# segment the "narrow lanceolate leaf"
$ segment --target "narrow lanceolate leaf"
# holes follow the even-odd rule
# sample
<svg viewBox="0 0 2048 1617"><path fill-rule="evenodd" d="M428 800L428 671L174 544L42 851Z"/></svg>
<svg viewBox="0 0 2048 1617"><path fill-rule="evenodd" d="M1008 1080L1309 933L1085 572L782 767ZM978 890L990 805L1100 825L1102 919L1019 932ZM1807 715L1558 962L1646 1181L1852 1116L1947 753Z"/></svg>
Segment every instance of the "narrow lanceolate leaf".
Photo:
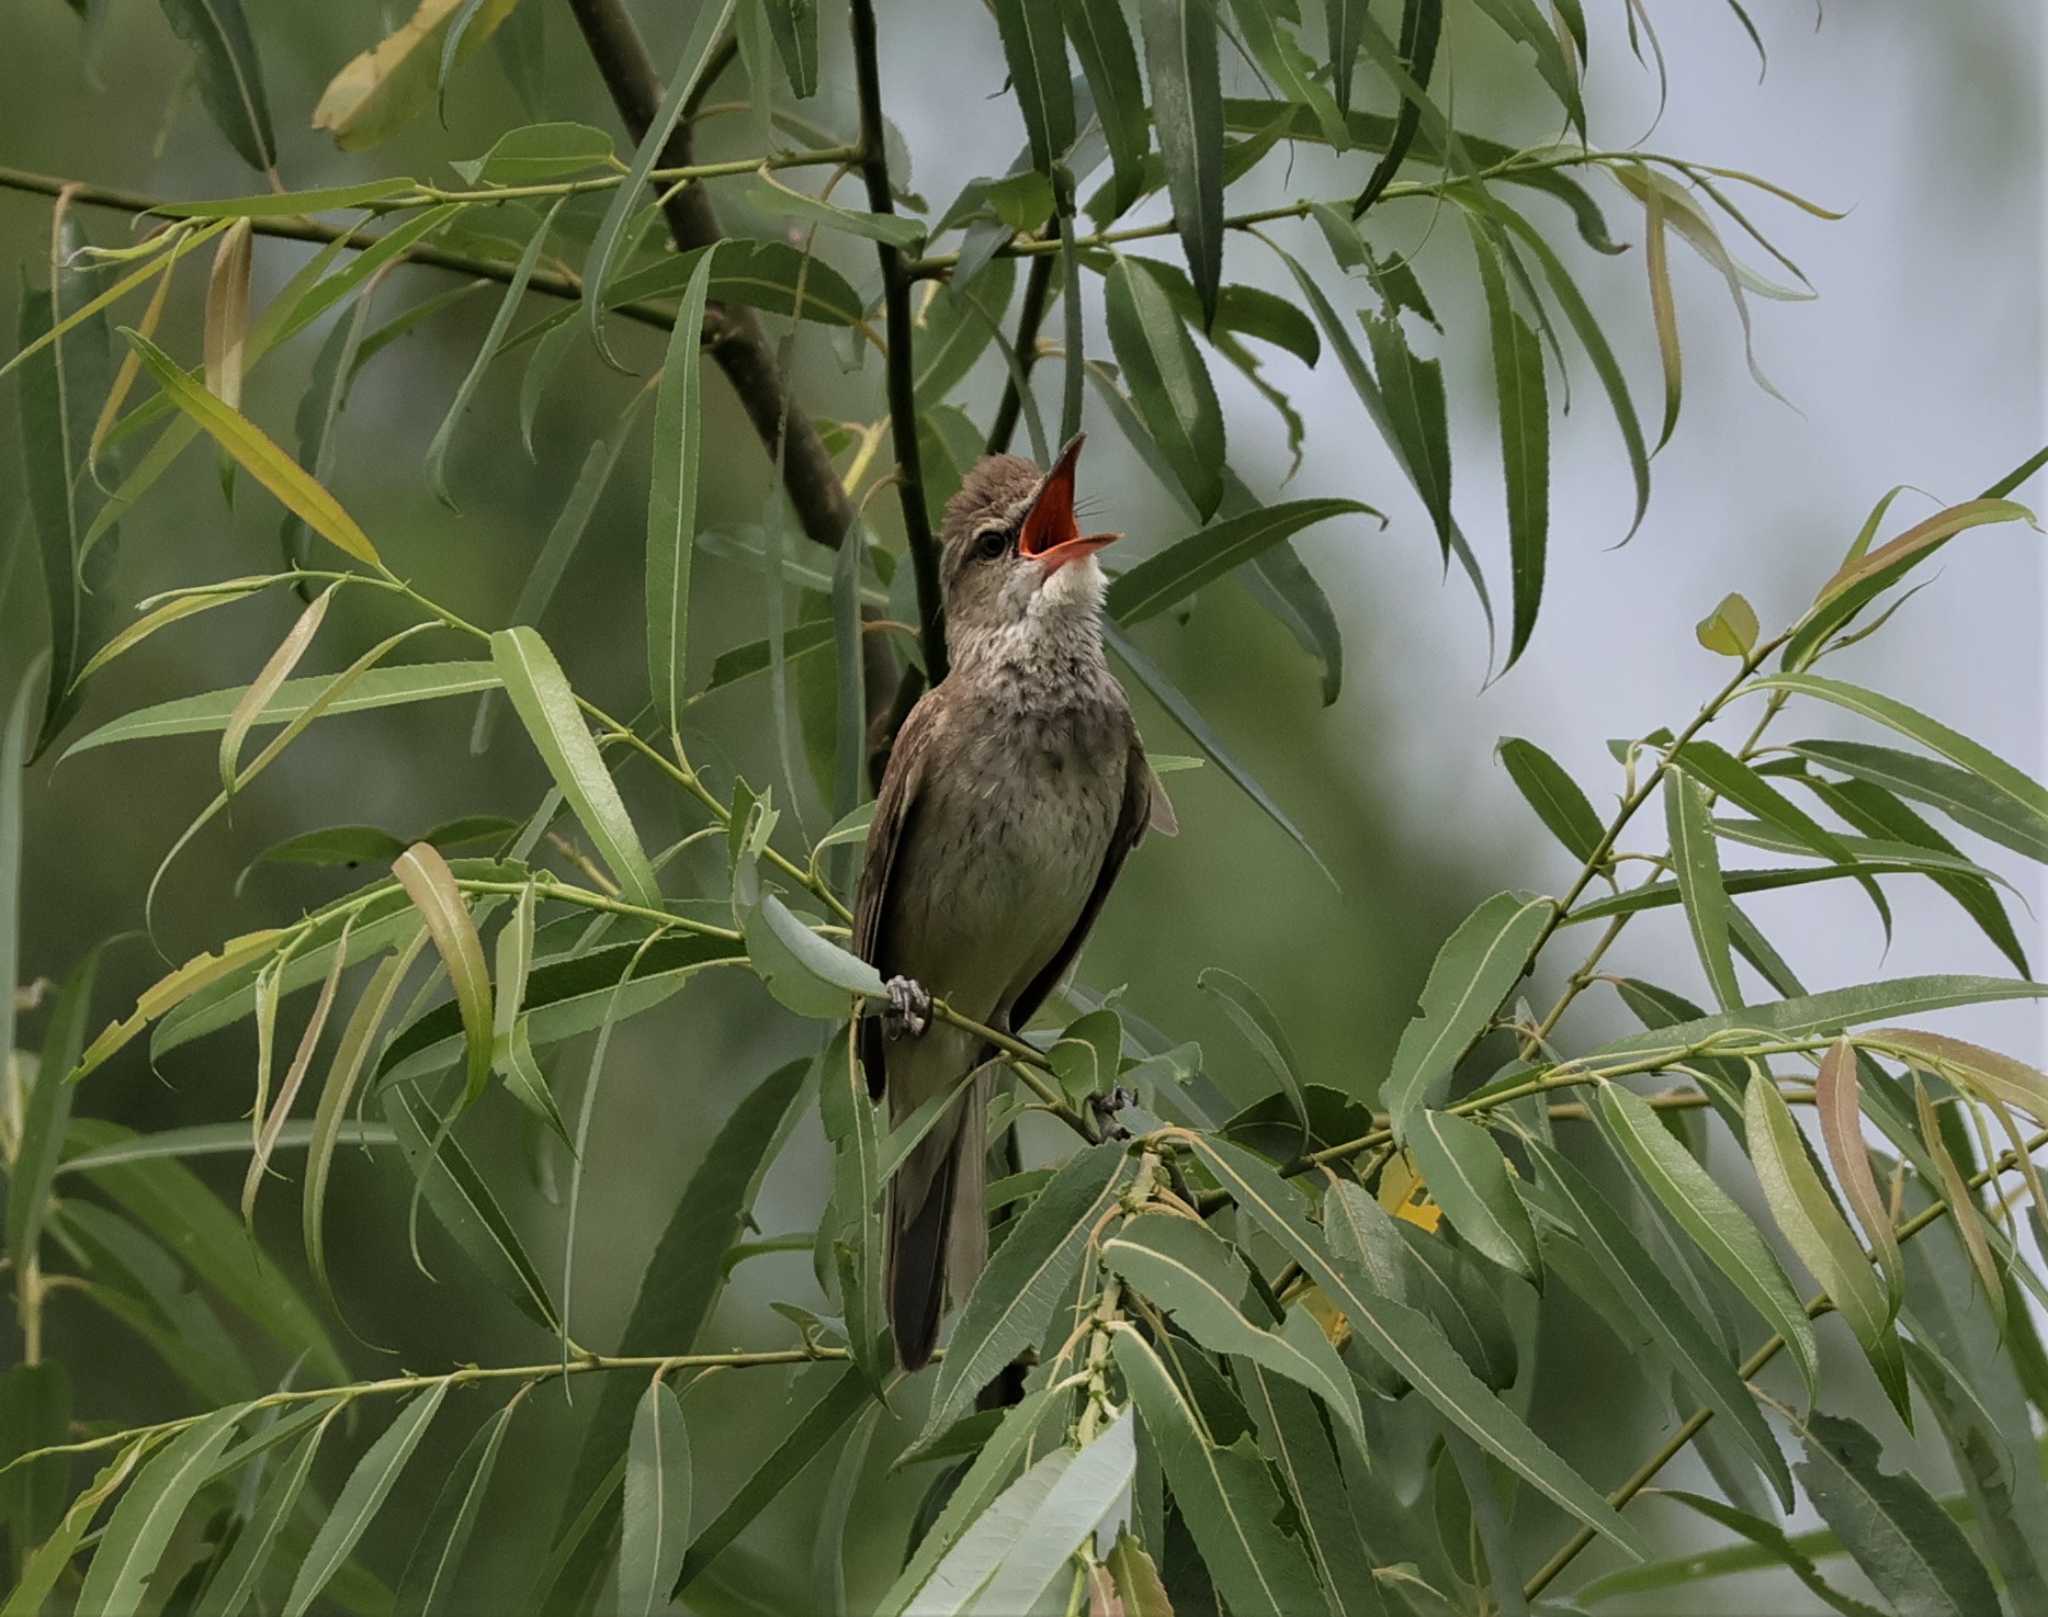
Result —
<svg viewBox="0 0 2048 1617"><path fill-rule="evenodd" d="M1103 1245L1103 1260L1141 1294L1171 1315L1192 1338L1213 1352L1247 1359L1307 1388L1364 1443L1365 1439L1356 1391L1334 1352L1307 1352L1283 1331L1256 1325L1246 1311L1252 1280L1234 1249L1204 1225L1177 1215L1149 1214L1127 1221Z"/></svg>
<svg viewBox="0 0 2048 1617"><path fill-rule="evenodd" d="M1372 1574L1371 1555L1353 1517L1331 1439L1309 1393L1249 1362L1236 1366L1238 1385L1259 1434L1261 1450L1271 1463L1299 1519L1302 1538L1333 1617L1382 1617L1385 1611ZM1108 1560L1128 1617L1172 1617L1150 1557L1123 1534Z"/></svg>
<svg viewBox="0 0 2048 1617"><path fill-rule="evenodd" d="M1135 1417L1126 1409L1078 1452L1058 1451L1067 1461L1053 1486L1027 1510L1009 1510L999 1499L969 1536L988 1530L986 1548L999 1556L969 1606L955 1606L952 1591L972 1583L979 1567L965 1568L965 1576L949 1578L944 1564L909 1609L913 1617L939 1617L957 1610L998 1613L1043 1611L1048 1600L1064 1600L1073 1584L1073 1559L1081 1546L1093 1546L1096 1531L1129 1495L1136 1468ZM984 1548L964 1541L955 1553L969 1563L978 1558L966 1552Z"/></svg>
<svg viewBox="0 0 2048 1617"><path fill-rule="evenodd" d="M1904 1266L1888 1203L1876 1183L1864 1138L1857 1054L1847 1039L1839 1039L1828 1051L1821 1062L1816 1083L1816 1107L1828 1161L1885 1277L1891 1308L1896 1310L1904 1296Z"/></svg>
<svg viewBox="0 0 2048 1617"><path fill-rule="evenodd" d="M75 1083L97 1068L151 1023L206 986L272 953L283 935L278 929L267 929L226 940L217 952L201 954L182 964L143 992L130 1016L108 1025L85 1050L66 1081ZM0 750L0 762L5 762L4 750Z"/></svg>
<svg viewBox="0 0 2048 1617"><path fill-rule="evenodd" d="M1790 1510L1793 1498L1790 1474L1756 1400L1724 1353L1623 1216L1579 1170L1539 1140L1527 1145L1541 1169L1545 1185L1559 1197L1571 1220L1577 1238L1623 1303L1625 1313L1647 1329L1687 1385L1730 1425L1772 1484L1783 1506Z"/></svg>
<svg viewBox="0 0 2048 1617"><path fill-rule="evenodd" d="M1766 1201L1785 1238L1822 1286L1851 1328L1895 1408L1910 1427L1910 1399L1899 1340L1892 1326L1889 1299L1810 1159L1806 1145L1784 1099L1766 1074L1750 1080L1745 1109L1747 1142Z"/></svg>
<svg viewBox="0 0 2048 1617"><path fill-rule="evenodd" d="M455 434L483 376L498 353L513 318L523 302L525 290L558 215L567 198L558 198L525 244L485 336L450 405L427 448L424 469L429 487L450 511L457 508L447 483L447 460Z"/></svg>
<svg viewBox="0 0 2048 1617"><path fill-rule="evenodd" d="M156 597L158 604L140 603L149 609L116 633L78 670L73 684L82 684L102 668L166 626L190 616L245 599L291 575L273 574L222 580L217 584L180 592L170 598Z"/></svg>
<svg viewBox="0 0 2048 1617"><path fill-rule="evenodd" d="M2005 1328L2007 1305L2004 1283L1991 1249L1981 1211L1969 1182L1949 1149L1925 1085L1916 1079L1914 1087L1917 1119L1922 1141L1935 1165L1942 1197L1948 1203L1954 1224L1994 1319L2002 1332Z"/></svg>
<svg viewBox="0 0 2048 1617"><path fill-rule="evenodd" d="M1670 1132L1647 1101L1615 1082L1599 1085L1594 1108L1603 1133L1667 1213L1785 1341L1803 1378L1809 1407L1816 1395L1819 1366L1815 1333L1777 1259L1753 1222Z"/></svg>
<svg viewBox="0 0 2048 1617"><path fill-rule="evenodd" d="M2048 825L2036 814L1968 770L1897 749L1861 742L1811 740L1791 743L1791 750L1800 756L1939 811L1987 839L2041 862L2048 862Z"/></svg>
<svg viewBox="0 0 2048 1617"><path fill-rule="evenodd" d="M512 11L517 0L418 0L411 16L375 45L352 58L328 84L312 114L312 126L329 131L344 150L361 149L385 139L432 105L453 61L479 48ZM452 41L449 34L459 26L461 35Z"/></svg>
<svg viewBox="0 0 2048 1617"><path fill-rule="evenodd" d="M647 524L646 587L650 689L657 712L665 717L671 732L679 729L685 676L692 558L695 550L702 436L699 336L716 250L705 252L685 290L670 342L658 392Z"/></svg>
<svg viewBox="0 0 2048 1617"><path fill-rule="evenodd" d="M1442 0L1403 0L1396 57L1408 82L1395 84L1401 93L1399 108L1380 160L1351 207L1351 218L1359 218L1383 192L1413 147L1420 128L1442 29ZM1338 104L1348 116L1350 83L1360 45L1372 25L1365 0L1327 0L1333 67L1337 75Z"/></svg>
<svg viewBox="0 0 2048 1617"><path fill-rule="evenodd" d="M229 1442L248 1405L239 1405L212 1413L181 1432L142 1468L109 1519L84 1579L77 1609L106 1617L131 1617L142 1609L150 1581L189 1503L210 1474L213 1462Z"/></svg>
<svg viewBox="0 0 2048 1617"><path fill-rule="evenodd" d="M1887 1473L1880 1468L1881 1444L1868 1430L1852 1420L1814 1413L1803 1430L1805 1457L1795 1468L1809 1498L1869 1578L1897 1611L1920 1617L1973 1617L2001 1609L1992 1582L1971 1544L1920 1481L1907 1472Z"/></svg>
<svg viewBox="0 0 2048 1617"><path fill-rule="evenodd" d="M1356 1269L1332 1261L1310 1224L1301 1193L1250 1152L1207 1137L1185 1136L1186 1140L1241 1210L1259 1224L1349 1318L1355 1337L1503 1464L1637 1559L1647 1558L1643 1539L1589 1483L1576 1473L1469 1371L1440 1330L1424 1316L1369 1289Z"/></svg>
<svg viewBox="0 0 2048 1617"><path fill-rule="evenodd" d="M1034 1200L990 1260L964 1306L939 1372L925 1429L930 1434L948 1425L1020 1350L1043 1339L1061 1300L1067 1297L1098 1219L1113 1204L1132 1167L1119 1144L1108 1142L1077 1153Z"/></svg>
<svg viewBox="0 0 2048 1617"><path fill-rule="evenodd" d="M305 1168L302 1201L302 1234L309 1270L333 1312L340 1313L327 1268L324 1215L327 1187L342 1123L348 1115L373 1044L408 969L426 941L424 932L414 936L401 951L382 960L365 985L335 1048L316 1109Z"/></svg>
<svg viewBox="0 0 2048 1617"><path fill-rule="evenodd" d="M373 566L381 565L375 547L350 515L267 435L196 383L159 348L137 332L124 328L124 333L169 399L208 432L237 463L310 527L348 555Z"/></svg>
<svg viewBox="0 0 2048 1617"><path fill-rule="evenodd" d="M1548 753L1528 740L1508 736L1501 741L1496 752L1519 791L1542 822L1573 856L1585 861L1593 856L1603 836L1602 823L1581 788Z"/></svg>
<svg viewBox="0 0 2048 1617"><path fill-rule="evenodd" d="M1367 0L1325 0L1327 44L1332 76L1332 88L1339 110L1348 116L1351 110L1352 88L1360 45L1361 19L1367 8ZM1404 56L1407 27L1403 20ZM1418 76L1426 80L1428 71L1425 67Z"/></svg>
<svg viewBox="0 0 2048 1617"><path fill-rule="evenodd" d="M257 1090L252 1111L253 1149L244 1180L240 1204L243 1221L254 1239L254 1210L271 1157L282 1136L293 1105L307 1075L332 1008L340 977L348 959L347 932L345 928L295 1053L272 1105L267 1096L268 1060L259 1056ZM263 1017L266 1000L271 1015L275 1016L276 976L268 971L257 978L258 1015Z"/></svg>
<svg viewBox="0 0 2048 1617"><path fill-rule="evenodd" d="M1742 1004L1741 990L1734 969L1729 940L1729 900L1723 881L1709 808L1703 790L1690 776L1675 768L1667 772L1664 784L1666 822L1678 892L1682 900L1695 948L1718 1004L1731 1011Z"/></svg>
<svg viewBox="0 0 2048 1617"><path fill-rule="evenodd" d="M291 1518L326 1433L346 1405L338 1403L331 1406L279 1461L268 1477L254 1513L242 1525L225 1560L215 1572L198 1607L198 1617L234 1617L247 1610L270 1557Z"/></svg>
<svg viewBox="0 0 2048 1617"><path fill-rule="evenodd" d="M193 69L199 96L210 118L244 161L257 170L273 169L277 160L275 139L255 43L240 0L162 0L163 11L174 32L193 52Z"/></svg>
<svg viewBox="0 0 2048 1617"><path fill-rule="evenodd" d="M320 1526L296 1576L284 1608L286 1617L303 1617L348 1558L391 1491L451 1385L443 1379L409 1402L360 1459Z"/></svg>
<svg viewBox="0 0 2048 1617"><path fill-rule="evenodd" d="M218 768L223 794L231 798L236 788L240 753L249 730L310 648L339 585L335 583L309 603L237 703L224 726L218 753Z"/></svg>
<svg viewBox="0 0 2048 1617"><path fill-rule="evenodd" d="M1298 1063L1283 1025L1256 990L1234 974L1212 966L1199 973L1198 986L1215 994L1235 1027L1256 1052L1270 1077L1276 1082L1301 1125L1304 1149L1311 1126Z"/></svg>
<svg viewBox="0 0 2048 1617"><path fill-rule="evenodd" d="M1485 901L1463 922L1441 948L1424 987L1417 1013L1404 1029L1380 1099L1401 1131L1412 1113L1440 1098L1460 1054L1483 1034L1529 964L1537 941L1549 927L1556 905L1547 898L1527 899L1505 892Z"/></svg>
<svg viewBox="0 0 2048 1617"><path fill-rule="evenodd" d="M97 417L86 451L87 468L96 473L100 454L140 371L140 358L132 349L123 358ZM153 338L160 323L174 277L172 270L183 251L222 227L217 225L195 232L180 242L165 257L160 266L150 266L150 271L157 274L157 283L137 329L146 337ZM18 354L1 371L12 366L23 356ZM70 318L78 318L76 310Z"/></svg>
<svg viewBox="0 0 2048 1617"><path fill-rule="evenodd" d="M1058 7L1029 0L995 0L994 9L1011 86L1025 123L1034 168L1049 177L1074 141L1075 112Z"/></svg>
<svg viewBox="0 0 2048 1617"><path fill-rule="evenodd" d="M1458 1233L1480 1254L1540 1285L1542 1273L1535 1235L1522 1201L1513 1188L1506 1160L1486 1129L1460 1116L1427 1109L1409 1117L1402 1140L1431 1194Z"/></svg>
<svg viewBox="0 0 2048 1617"><path fill-rule="evenodd" d="M535 630L523 626L497 632L492 635L493 661L514 708L561 790L613 875L632 902L651 908L661 905L660 887L615 784L599 753L569 685L551 650Z"/></svg>
<svg viewBox="0 0 2048 1617"><path fill-rule="evenodd" d="M1549 424L1542 349L1535 334L1513 306L1495 240L1475 223L1472 234L1487 304L1506 485L1512 590L1512 628L1506 665L1511 667L1528 643L1536 621L1544 581L1549 505Z"/></svg>
<svg viewBox="0 0 2048 1617"><path fill-rule="evenodd" d="M445 1481L397 1587L393 1608L398 1617L430 1617L433 1612L453 1609L449 1595L480 1516L506 1433L529 1388L523 1387L472 1438Z"/></svg>
<svg viewBox="0 0 2048 1617"><path fill-rule="evenodd" d="M10 1167L6 1204L6 1252L14 1275L23 1276L35 1258L70 1114L73 1091L65 1078L77 1063L91 1016L91 999L105 942L92 947L66 977L51 1009L33 1085L23 1110L15 1158ZM8 868L16 863L7 845L9 812L0 801L0 930L0 980L12 981L16 922L13 894L16 884ZM6 781L0 781L0 800L22 779L18 763L0 748L0 768L12 771ZM11 1017L0 1017L0 1050L12 1049Z"/></svg>
<svg viewBox="0 0 2048 1617"><path fill-rule="evenodd" d="M1120 215L1137 201L1145 189L1144 161L1150 142L1150 120L1132 38L1120 0L1060 0L1059 10L1080 61L1110 155L1113 172L1111 193L1114 214Z"/></svg>
<svg viewBox="0 0 2048 1617"><path fill-rule="evenodd" d="M770 30L792 92L800 100L812 97L818 89L818 26L816 0L764 0Z"/></svg>
<svg viewBox="0 0 2048 1617"><path fill-rule="evenodd" d="M630 252L629 229L644 201L647 179L688 101L709 68L732 19L738 0L716 0L697 9L674 73L632 159L625 180L614 193L585 261L583 281L589 295L583 299L588 327L601 353L611 360L603 328L604 295L616 267Z"/></svg>
<svg viewBox="0 0 2048 1617"><path fill-rule="evenodd" d="M2039 1122L2048 1121L2048 1075L2021 1061L1952 1036L1924 1032L1916 1029L1887 1027L1873 1030L1868 1037L1872 1045L1935 1073L1970 1095L2027 1113Z"/></svg>
<svg viewBox="0 0 2048 1617"><path fill-rule="evenodd" d="M1115 1360L1160 1457L1169 1485L1219 1593L1237 1617L1291 1617L1325 1608L1311 1568L1276 1526L1281 1502L1253 1443L1244 1435L1226 1447L1210 1443L1197 1410L1187 1400L1157 1353L1134 1329L1119 1330L1113 1343Z"/></svg>
<svg viewBox="0 0 2048 1617"><path fill-rule="evenodd" d="M1139 260L1119 259L1104 279L1110 340L1137 411L1203 520L1213 515L1222 499L1225 438L1223 417L1206 366L1162 285ZM1185 0L1192 9L1201 9L1206 0Z"/></svg>
<svg viewBox="0 0 2048 1617"><path fill-rule="evenodd" d="M1350 145L1349 127L1329 88L1322 83L1316 66L1283 22L1284 13L1293 10L1268 0L1232 0L1231 10L1244 47L1265 78L1274 85L1281 99L1310 108L1321 128L1325 142L1340 152Z"/></svg>
<svg viewBox="0 0 2048 1617"><path fill-rule="evenodd" d="M1127 628L1163 612L1211 582L1231 572L1309 526L1344 515L1378 516L1371 506L1348 499L1305 499L1255 509L1223 520L1180 539L1118 577L1107 592L1106 609Z"/></svg>
<svg viewBox="0 0 2048 1617"><path fill-rule="evenodd" d="M1164 160L1175 221L1207 324L1213 317L1221 284L1223 237L1223 113L1215 0L1140 0L1139 16L1146 52L1159 147Z"/></svg>
<svg viewBox="0 0 2048 1617"><path fill-rule="evenodd" d="M391 869L419 911L450 978L465 1029L467 1050L465 1105L480 1098L490 1075L493 1014L488 968L475 920L444 857L430 843L417 842L396 860Z"/></svg>
<svg viewBox="0 0 2048 1617"><path fill-rule="evenodd" d="M1643 195L1645 214L1645 254L1654 332L1657 342L1664 383L1664 410L1659 437L1652 452L1659 452L1672 437L1680 411L1683 387L1683 358L1668 260L1667 205L1662 192L1650 187Z"/></svg>
<svg viewBox="0 0 2048 1617"><path fill-rule="evenodd" d="M204 331L204 376L206 388L229 409L239 411L248 332L253 233L247 219L237 220L222 238L216 250L206 298Z"/></svg>
<svg viewBox="0 0 2048 1617"><path fill-rule="evenodd" d="M1751 683L1753 688L1784 691L1823 700L1884 725L1949 760L1988 787L2003 812L2048 839L2048 788L1974 741L1929 716L1884 695L1841 681L1803 673L1761 677Z"/></svg>
<svg viewBox="0 0 2048 1617"><path fill-rule="evenodd" d="M636 1411L625 1471L619 1580L620 1611L624 1617L647 1617L668 1607L668 1594L680 1570L689 1538L691 1506L691 1470L690 1447L681 1404L674 1388L658 1376L649 1385Z"/></svg>
<svg viewBox="0 0 2048 1617"><path fill-rule="evenodd" d="M1452 468L1445 389L1441 360L1423 360L1413 352L1395 314L1360 313L1389 424L1402 458L1413 473L1416 489L1429 516L1447 560L1451 552L1452 502Z"/></svg>

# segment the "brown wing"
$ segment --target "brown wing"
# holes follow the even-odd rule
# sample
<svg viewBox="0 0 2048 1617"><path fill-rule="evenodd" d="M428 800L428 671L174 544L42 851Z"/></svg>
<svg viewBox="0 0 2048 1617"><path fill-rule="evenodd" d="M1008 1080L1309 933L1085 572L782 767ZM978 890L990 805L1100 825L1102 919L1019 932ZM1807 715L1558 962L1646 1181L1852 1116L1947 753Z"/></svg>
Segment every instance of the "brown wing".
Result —
<svg viewBox="0 0 2048 1617"><path fill-rule="evenodd" d="M1009 1017L1012 1031L1022 1030L1073 963L1118 876L1124 859L1142 838L1153 813L1153 776L1141 744L1134 736L1128 757L1122 802L1098 876L1071 932L1044 968L1015 1000Z"/></svg>
<svg viewBox="0 0 2048 1617"><path fill-rule="evenodd" d="M868 834L864 865L856 899L852 932L853 951L887 977L893 973L887 926L890 880L899 850L906 844L917 809L925 763L941 703L936 691L919 700L905 721L892 748ZM879 1017L863 1016L859 1029L861 1056L871 1097L879 1099L884 1091L886 1076Z"/></svg>

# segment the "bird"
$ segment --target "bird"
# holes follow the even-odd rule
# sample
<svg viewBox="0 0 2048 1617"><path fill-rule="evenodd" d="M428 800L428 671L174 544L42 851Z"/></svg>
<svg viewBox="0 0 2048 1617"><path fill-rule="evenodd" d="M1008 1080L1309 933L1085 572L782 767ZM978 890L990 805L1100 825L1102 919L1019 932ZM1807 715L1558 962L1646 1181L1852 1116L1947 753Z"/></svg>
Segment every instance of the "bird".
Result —
<svg viewBox="0 0 2048 1617"><path fill-rule="evenodd" d="M989 454L970 469L942 515L938 548L949 671L906 715L878 790L854 912L853 948L884 979L888 1000L862 1014L858 1049L871 1099L887 1098L892 1127L936 1094L966 1091L905 1158L889 1185L883 1287L899 1364L914 1371L932 1359L946 1300L963 1301L988 1258L984 1205L987 1109L994 1052L979 1035L932 1016L932 998L984 1026L1019 1033L1072 966L1127 858L1149 826L1174 835L1174 812L1148 763L1126 695L1105 659L1102 620L1105 580L1095 554L1122 535L1079 532L1073 500L1081 438L1077 434L1047 471L1017 455Z"/></svg>

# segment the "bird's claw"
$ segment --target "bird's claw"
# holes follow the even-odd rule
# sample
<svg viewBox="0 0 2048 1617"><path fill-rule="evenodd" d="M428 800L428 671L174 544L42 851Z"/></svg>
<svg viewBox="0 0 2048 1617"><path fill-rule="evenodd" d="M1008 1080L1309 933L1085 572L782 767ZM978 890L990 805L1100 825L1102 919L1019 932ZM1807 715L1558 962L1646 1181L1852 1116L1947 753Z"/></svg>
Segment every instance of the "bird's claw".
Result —
<svg viewBox="0 0 2048 1617"><path fill-rule="evenodd" d="M1129 1138L1129 1134L1117 1121L1120 1113L1126 1108L1136 1105L1139 1098L1135 1092L1118 1083L1106 1094L1097 1094L1089 1097L1089 1105L1095 1116L1109 1129L1111 1138Z"/></svg>
<svg viewBox="0 0 2048 1617"><path fill-rule="evenodd" d="M932 1002L930 994L914 979L900 975L890 978L884 985L889 1001L883 1012L884 1033L889 1040L896 1040L905 1036L920 1037L930 1025Z"/></svg>

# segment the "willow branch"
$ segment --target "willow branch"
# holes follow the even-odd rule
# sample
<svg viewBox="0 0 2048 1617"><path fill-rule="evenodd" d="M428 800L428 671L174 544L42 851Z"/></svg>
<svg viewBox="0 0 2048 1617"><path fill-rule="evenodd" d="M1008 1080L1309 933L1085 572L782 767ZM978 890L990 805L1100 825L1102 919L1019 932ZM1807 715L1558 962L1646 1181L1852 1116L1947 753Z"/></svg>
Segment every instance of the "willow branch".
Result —
<svg viewBox="0 0 2048 1617"><path fill-rule="evenodd" d="M789 395L787 383L768 340L752 311L740 305L720 304L715 323L707 317L707 340L711 354L726 376L770 458L780 460L785 489L807 538L836 549L851 528L853 508L813 422ZM664 89L638 31L621 0L567 0L619 116L636 143L644 138L658 109ZM663 213L678 250L688 251L718 242L722 234L707 190L693 183L678 190L663 187ZM691 159L691 123L680 121L658 157L662 167L687 168Z"/></svg>
<svg viewBox="0 0 2048 1617"><path fill-rule="evenodd" d="M439 1375L413 1374L345 1385L274 1392L247 1402L244 1412L331 1400L351 1401L364 1397L396 1395L442 1385L457 1386L505 1380L539 1383L560 1377L628 1370L722 1370L782 1366L848 1359L847 1350L818 1343L795 1348L745 1352L623 1356L587 1354L562 1362L509 1366L467 1366ZM0 1474L51 1456L91 1453L125 1445L137 1439L178 1432L207 1418L210 1412L122 1430L89 1439L36 1449L17 1456L0 1466Z"/></svg>
<svg viewBox="0 0 2048 1617"><path fill-rule="evenodd" d="M899 248L879 241L877 251L884 287L887 345L887 390L897 468L896 485L917 591L923 656L932 684L944 679L947 663L937 551L926 508L918 442L910 283ZM861 167L871 212L893 215L894 205L888 171L879 78L878 34L872 0L851 0L851 28L860 111Z"/></svg>

